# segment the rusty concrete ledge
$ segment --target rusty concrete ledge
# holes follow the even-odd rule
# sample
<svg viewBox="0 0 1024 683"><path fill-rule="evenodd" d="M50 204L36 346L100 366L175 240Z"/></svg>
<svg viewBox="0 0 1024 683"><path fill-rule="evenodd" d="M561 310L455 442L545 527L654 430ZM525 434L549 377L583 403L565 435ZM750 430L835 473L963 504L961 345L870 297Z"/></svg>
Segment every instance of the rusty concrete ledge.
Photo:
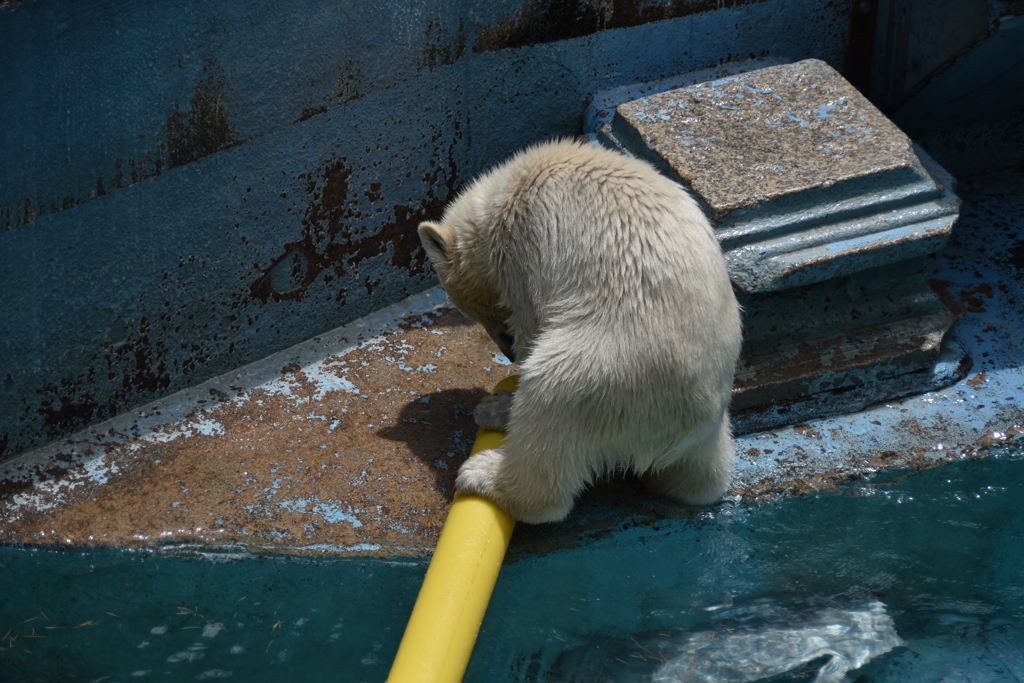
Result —
<svg viewBox="0 0 1024 683"><path fill-rule="evenodd" d="M451 308L440 291L433 290L354 324L9 462L0 471L0 542L30 546L105 546L186 551L232 551L388 557L429 555L452 498L454 474L467 454L474 431L470 412L481 394L512 370L480 329ZM1009 402L997 413L968 410L995 395L1012 394L1017 373L989 372L953 388L837 418L739 437L737 476L724 504L819 490L878 469L931 467L955 459L980 456L986 448L1021 433L1022 414ZM613 475L585 495L567 524L518 527L509 558L574 545L622 526L699 513L647 496L633 477ZM950 419L950 410L965 412L974 420Z"/></svg>
<svg viewBox="0 0 1024 683"><path fill-rule="evenodd" d="M332 332L205 383L83 431L70 438L0 465L0 542L31 545L147 547L181 543L312 552L419 555L430 552L452 496L454 475L475 433L470 414L477 397L510 371L507 360L493 349L485 333L451 308L440 290L434 289Z"/></svg>
<svg viewBox="0 0 1024 683"><path fill-rule="evenodd" d="M442 293L433 290L362 321L116 419L8 463L0 471L0 542L28 546L105 546L183 551L231 551L388 557L429 555L447 512L456 470L467 454L474 430L470 412L481 394L511 371L483 332L447 305ZM800 495L883 469L932 467L952 460L983 455L985 449L1023 433L1024 414L1009 400L997 412L981 411L994 396L1011 395L1021 379L1018 372L989 372L945 390L853 414L739 437L736 478L724 504L782 495ZM700 513L647 496L634 478L614 475L584 496L568 523L535 527L520 524L508 559L578 543L618 528Z"/></svg>

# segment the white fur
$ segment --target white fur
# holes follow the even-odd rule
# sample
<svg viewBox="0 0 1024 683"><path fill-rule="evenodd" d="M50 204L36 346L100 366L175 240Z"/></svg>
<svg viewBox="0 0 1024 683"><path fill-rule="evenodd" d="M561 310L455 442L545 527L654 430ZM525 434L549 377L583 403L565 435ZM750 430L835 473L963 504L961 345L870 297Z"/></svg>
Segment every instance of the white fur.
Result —
<svg viewBox="0 0 1024 683"><path fill-rule="evenodd" d="M423 223L418 233L450 297L461 310L481 322L501 346L505 330L515 337L510 350L519 360L520 384L512 399L485 399L480 422L494 429L508 413L506 446L476 454L462 465L456 484L459 491L487 496L515 519L533 523L563 520L579 491L607 469L621 463L641 474L652 491L689 504L706 505L718 499L731 478L733 450L727 410L741 339L739 310L713 228L690 195L645 163L607 149L561 140L529 148L476 180L448 207L441 224Z"/></svg>

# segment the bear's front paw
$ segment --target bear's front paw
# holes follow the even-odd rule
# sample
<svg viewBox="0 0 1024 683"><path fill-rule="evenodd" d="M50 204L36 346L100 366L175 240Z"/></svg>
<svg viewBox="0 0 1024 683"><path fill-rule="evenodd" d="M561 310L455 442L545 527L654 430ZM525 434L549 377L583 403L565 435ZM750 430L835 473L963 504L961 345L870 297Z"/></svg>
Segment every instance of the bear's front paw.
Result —
<svg viewBox="0 0 1024 683"><path fill-rule="evenodd" d="M532 524L559 521L565 518L573 504L573 492L559 490L551 485L551 480L538 473L539 478L530 478L516 486L505 469L508 464L503 449L488 449L471 456L460 468L456 481L456 489L463 494L475 494L487 498L514 519Z"/></svg>
<svg viewBox="0 0 1024 683"><path fill-rule="evenodd" d="M497 481L504 454L500 449L488 449L472 456L461 466L456 481L456 488L460 493L480 495L500 504L501 493Z"/></svg>
<svg viewBox="0 0 1024 683"><path fill-rule="evenodd" d="M486 396L478 403L474 412L474 419L479 428L497 431L506 431L514 394L510 390L500 389L493 395Z"/></svg>

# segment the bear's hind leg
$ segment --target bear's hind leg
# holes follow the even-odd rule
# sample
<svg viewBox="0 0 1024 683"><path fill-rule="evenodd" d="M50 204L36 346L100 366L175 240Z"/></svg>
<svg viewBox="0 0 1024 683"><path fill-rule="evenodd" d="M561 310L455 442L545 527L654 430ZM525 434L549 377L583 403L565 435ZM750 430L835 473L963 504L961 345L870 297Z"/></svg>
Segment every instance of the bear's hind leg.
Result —
<svg viewBox="0 0 1024 683"><path fill-rule="evenodd" d="M726 414L719 426L709 438L688 448L676 462L659 471L650 471L641 476L649 491L688 505L699 506L708 505L718 500L730 483L733 470L733 445L729 420Z"/></svg>

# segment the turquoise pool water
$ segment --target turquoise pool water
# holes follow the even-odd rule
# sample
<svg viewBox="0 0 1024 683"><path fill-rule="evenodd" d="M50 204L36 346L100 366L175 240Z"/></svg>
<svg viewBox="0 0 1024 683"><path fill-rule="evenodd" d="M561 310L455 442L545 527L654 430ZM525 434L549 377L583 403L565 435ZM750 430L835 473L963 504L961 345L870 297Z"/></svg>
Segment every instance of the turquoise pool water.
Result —
<svg viewBox="0 0 1024 683"><path fill-rule="evenodd" d="M1024 452L1007 449L987 459L961 462L915 474L889 474L848 483L841 491L717 509L704 515L628 526L578 547L525 558L503 569L465 681L668 681L665 666L700 641L702 661L731 657L754 641L775 657L773 634L812 634L845 616L876 608L906 646L883 643L885 652L847 675L850 682L1024 681ZM427 564L419 561L329 560L96 552L37 551L7 547L0 550L0 681L185 681L229 678L242 681L384 681ZM827 654L802 662L770 680L810 681L829 659ZM720 680L754 680L719 668Z"/></svg>

